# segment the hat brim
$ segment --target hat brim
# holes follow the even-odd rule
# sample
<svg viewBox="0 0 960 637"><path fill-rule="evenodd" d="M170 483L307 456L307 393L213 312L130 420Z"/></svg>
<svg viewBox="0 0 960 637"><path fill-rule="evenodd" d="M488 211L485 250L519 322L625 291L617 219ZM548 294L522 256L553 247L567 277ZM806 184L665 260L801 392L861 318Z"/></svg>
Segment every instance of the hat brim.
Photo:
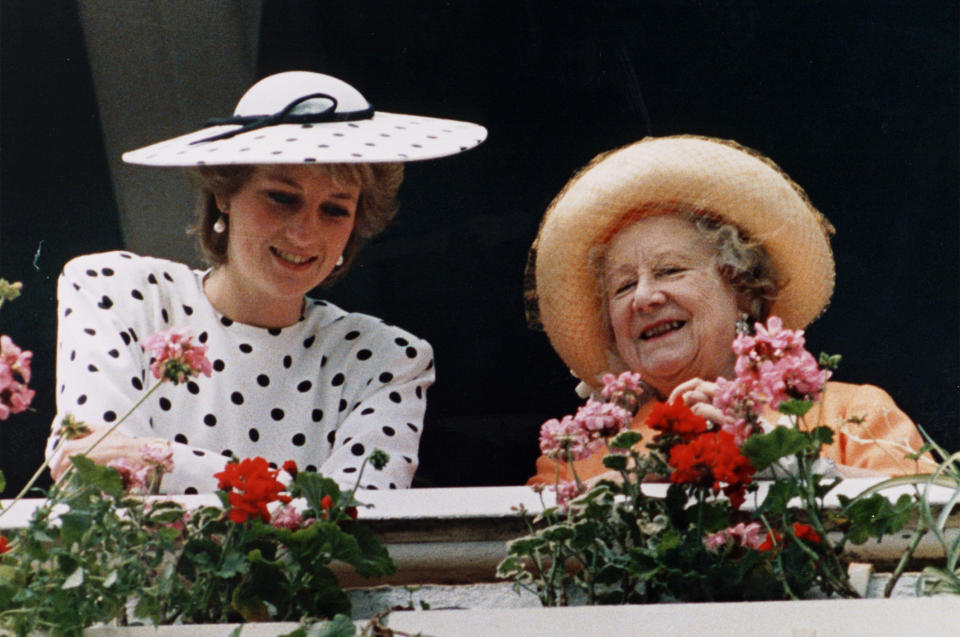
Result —
<svg viewBox="0 0 960 637"><path fill-rule="evenodd" d="M733 142L692 136L648 138L602 156L572 179L547 209L535 245L535 279L539 318L554 348L577 377L597 388L602 374L609 370L614 343L602 317L605 311L595 275L589 264L593 247L605 244L627 217L654 214L663 208L709 214L738 227L749 239L760 243L770 258L780 289L770 312L781 317L788 328L804 328L824 310L834 289L834 261L828 238L833 229L809 201L802 189L770 160Z"/></svg>
<svg viewBox="0 0 960 637"><path fill-rule="evenodd" d="M488 131L481 125L461 121L377 111L370 119L345 122L331 122L312 124L283 124L263 127L215 141L198 141L241 128L237 125L213 126L124 153L122 157L126 163L156 166L193 166L212 165L404 162L424 160L452 155L471 149L485 140Z"/></svg>

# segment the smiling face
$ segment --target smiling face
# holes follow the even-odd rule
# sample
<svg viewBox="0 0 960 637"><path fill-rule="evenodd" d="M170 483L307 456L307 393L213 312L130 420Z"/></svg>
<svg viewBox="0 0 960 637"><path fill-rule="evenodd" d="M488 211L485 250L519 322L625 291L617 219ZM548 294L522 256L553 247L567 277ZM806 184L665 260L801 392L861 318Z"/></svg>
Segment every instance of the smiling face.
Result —
<svg viewBox="0 0 960 637"><path fill-rule="evenodd" d="M214 307L232 319L251 324L272 327L292 324L299 318L303 295L326 279L334 269L353 231L360 190L359 184L344 183L307 165L259 166L242 187L230 197L217 197L218 207L226 209L229 219L226 261L208 280L205 289Z"/></svg>
<svg viewBox="0 0 960 637"><path fill-rule="evenodd" d="M689 220L673 215L659 215L642 219L622 229L609 244L603 273L606 306L618 353L629 368L642 374L645 380L666 397L680 382L696 377L712 380L720 375L731 376L735 359L731 349L738 312L737 296L730 285L720 276L715 260L713 247Z"/></svg>

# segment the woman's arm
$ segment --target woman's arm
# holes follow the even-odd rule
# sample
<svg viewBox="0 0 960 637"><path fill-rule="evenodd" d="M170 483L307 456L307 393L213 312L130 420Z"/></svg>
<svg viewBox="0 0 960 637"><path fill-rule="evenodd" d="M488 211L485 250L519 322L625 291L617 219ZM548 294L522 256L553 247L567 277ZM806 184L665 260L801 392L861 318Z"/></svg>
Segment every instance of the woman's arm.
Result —
<svg viewBox="0 0 960 637"><path fill-rule="evenodd" d="M426 391L435 379L432 347L425 341L393 327L388 340L378 338L378 342L368 344L376 349L375 355L383 371L351 396L350 402L343 407L346 415L340 422L333 439L330 455L319 468L320 472L347 487L354 485L362 462L375 449L380 449L391 456L385 470L379 471L368 465L364 470L360 488L396 489L409 487L418 465L418 450L426 404Z"/></svg>

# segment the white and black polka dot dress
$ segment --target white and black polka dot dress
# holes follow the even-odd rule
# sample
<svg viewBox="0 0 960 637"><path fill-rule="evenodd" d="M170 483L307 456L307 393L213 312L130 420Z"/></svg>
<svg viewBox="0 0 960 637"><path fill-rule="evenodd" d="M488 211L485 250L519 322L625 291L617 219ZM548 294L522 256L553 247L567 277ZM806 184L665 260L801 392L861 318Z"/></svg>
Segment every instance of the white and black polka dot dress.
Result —
<svg viewBox="0 0 960 637"><path fill-rule="evenodd" d="M369 315L346 312L331 304L307 298L302 319L291 327L267 329L234 322L215 311L202 290L204 273L174 262L119 251L80 257L67 263L59 281L58 412L53 431L67 413L91 424L110 424L122 416L155 382L140 342L157 332L171 327L192 329L215 368L211 378L201 376L178 386L166 382L119 429L137 437L160 437L174 441L176 471L164 478L163 490L168 493L211 492L217 487L213 474L223 469L226 456L262 456L276 465L293 458L301 468L316 469L345 486L353 485L363 459L376 447L392 457L385 470L364 469L361 487L385 489L409 487L415 471L427 389L434 380L432 348L427 342ZM58 441L52 434L46 452L52 454Z"/></svg>

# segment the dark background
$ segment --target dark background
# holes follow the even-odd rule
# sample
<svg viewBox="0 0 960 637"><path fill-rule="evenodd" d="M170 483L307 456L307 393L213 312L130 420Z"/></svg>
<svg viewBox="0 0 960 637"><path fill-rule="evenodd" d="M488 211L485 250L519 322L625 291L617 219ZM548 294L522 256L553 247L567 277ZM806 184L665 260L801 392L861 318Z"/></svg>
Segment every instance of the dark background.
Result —
<svg viewBox="0 0 960 637"><path fill-rule="evenodd" d="M418 486L519 484L532 474L540 422L576 408L572 380L541 334L525 329L521 282L526 253L546 205L574 171L599 152L651 135L693 133L734 139L769 155L806 189L813 202L836 226L837 289L830 310L807 330L810 349L844 354L838 380L879 384L947 449L960 449L960 333L958 329L958 140L958 6L956 2L745 2L557 2L553 1L407 2L266 2L262 10L259 75L296 68L323 71L351 82L382 110L468 119L489 127L487 143L455 158L408 165L398 222L364 249L347 279L325 295L347 309L374 313L433 342L439 382L431 389ZM42 448L54 410L55 278L64 261L77 254L123 247L76 8L67 0L54 12L44 3L2 0L2 87L0 276L23 281L29 293L0 312L0 330L34 353L35 411L0 422L0 464L9 479L9 497L42 460Z"/></svg>

